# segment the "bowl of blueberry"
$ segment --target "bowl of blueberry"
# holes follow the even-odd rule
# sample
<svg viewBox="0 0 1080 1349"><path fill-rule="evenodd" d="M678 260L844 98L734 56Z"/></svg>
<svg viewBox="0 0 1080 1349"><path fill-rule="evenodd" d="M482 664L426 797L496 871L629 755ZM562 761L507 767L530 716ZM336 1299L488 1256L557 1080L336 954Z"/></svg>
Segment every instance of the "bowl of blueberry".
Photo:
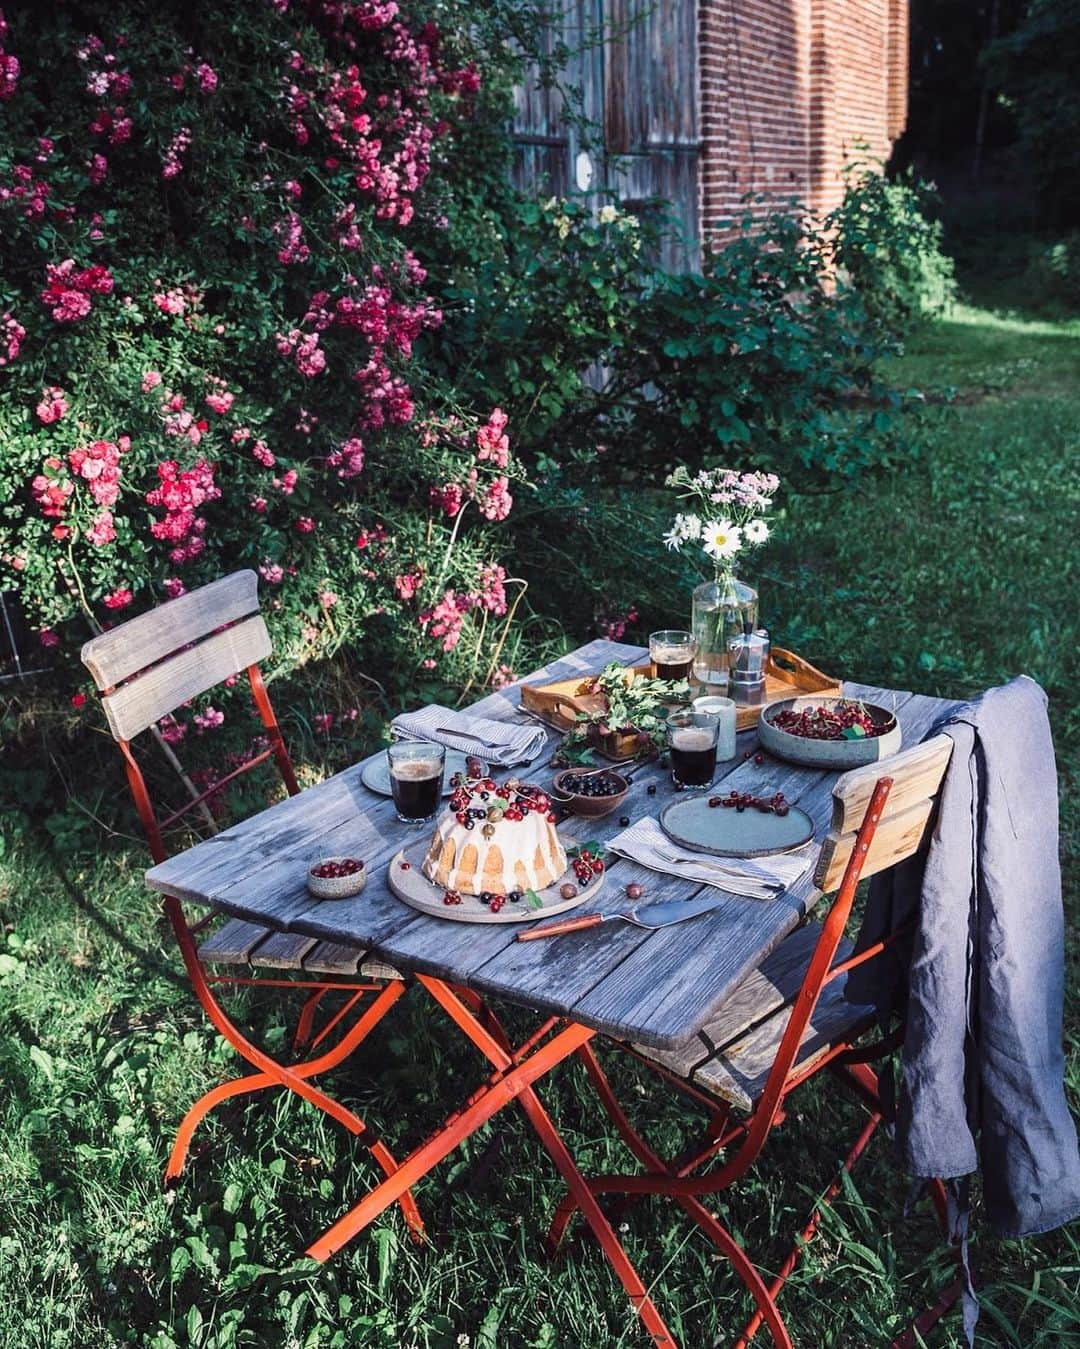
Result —
<svg viewBox="0 0 1080 1349"><path fill-rule="evenodd" d="M629 779L610 769L601 770L577 768L569 768L557 774L552 783L552 796L561 805L576 815L597 819L612 812L623 802L630 785Z"/></svg>
<svg viewBox="0 0 1080 1349"><path fill-rule="evenodd" d="M350 897L360 892L366 883L367 875L363 860L347 857L326 857L314 862L308 871L307 888L313 896L320 899L341 899Z"/></svg>

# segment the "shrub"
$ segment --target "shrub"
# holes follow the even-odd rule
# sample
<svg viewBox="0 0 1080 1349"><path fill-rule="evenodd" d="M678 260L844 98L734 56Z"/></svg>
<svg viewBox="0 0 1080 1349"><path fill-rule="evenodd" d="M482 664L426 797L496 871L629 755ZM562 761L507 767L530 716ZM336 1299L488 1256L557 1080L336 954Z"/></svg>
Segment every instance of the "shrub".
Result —
<svg viewBox="0 0 1080 1349"><path fill-rule="evenodd" d="M916 324L943 312L954 301L956 292L953 262L942 250L942 225L925 213L934 193L929 185L909 175L892 181L879 172L880 167L857 162L848 168L844 200L829 216L825 226L834 232L835 263L860 296L869 315L889 331L900 335Z"/></svg>
<svg viewBox="0 0 1080 1349"><path fill-rule="evenodd" d="M414 682L425 668L457 681L488 674L514 589L505 565L505 522L524 478L509 450L514 428L495 405L464 405L425 354L444 320L423 257L440 257L455 205L456 154L467 162L505 107L509 60L494 41L491 71L481 68L486 29L459 24L453 4L436 6L445 28L434 27L423 4L312 2L301 8L155 5L124 31L125 10L106 5L21 7L10 26L0 21L0 364L4 365L0 404L0 587L15 588L52 657L77 677L76 650L91 630L241 565L258 568L281 669L327 655L347 640L393 681Z"/></svg>

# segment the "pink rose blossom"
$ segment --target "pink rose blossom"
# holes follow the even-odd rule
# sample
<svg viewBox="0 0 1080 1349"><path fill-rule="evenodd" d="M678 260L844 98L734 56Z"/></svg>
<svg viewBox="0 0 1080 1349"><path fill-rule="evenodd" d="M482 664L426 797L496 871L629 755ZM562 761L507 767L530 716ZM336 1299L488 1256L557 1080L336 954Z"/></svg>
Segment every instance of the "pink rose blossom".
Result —
<svg viewBox="0 0 1080 1349"><path fill-rule="evenodd" d="M60 645L60 641L59 636L51 628L43 628L39 630L38 636L41 646L45 648L54 648Z"/></svg>
<svg viewBox="0 0 1080 1349"><path fill-rule="evenodd" d="M183 741L187 732L187 725L177 720L171 713L160 719L159 726L163 740L170 745L176 745Z"/></svg>
<svg viewBox="0 0 1080 1349"><path fill-rule="evenodd" d="M326 464L337 469L337 476L343 480L358 476L362 471L364 466L364 443L358 438L351 438L327 456Z"/></svg>
<svg viewBox="0 0 1080 1349"><path fill-rule="evenodd" d="M141 385L142 392L147 393L162 384L162 375L155 370L150 370L144 374Z"/></svg>
<svg viewBox="0 0 1080 1349"><path fill-rule="evenodd" d="M302 534L309 534L314 532L316 528L316 523L312 517L308 516L301 516L295 522L295 526L296 531Z"/></svg>
<svg viewBox="0 0 1080 1349"><path fill-rule="evenodd" d="M235 395L229 391L208 394L205 400L210 409L221 416L230 411L235 401Z"/></svg>
<svg viewBox="0 0 1080 1349"><path fill-rule="evenodd" d="M494 468L505 468L509 459L509 440L503 430L508 420L506 414L496 407L492 413L487 424L477 429L476 438L478 447L476 457L480 461L489 461Z"/></svg>
<svg viewBox="0 0 1080 1349"><path fill-rule="evenodd" d="M186 588L182 580L178 577L169 577L164 580L163 585L167 598L172 599L178 598L186 593Z"/></svg>
<svg viewBox="0 0 1080 1349"><path fill-rule="evenodd" d="M284 577L284 569L278 564L266 560L258 566L257 570L259 575L266 581L271 584L280 584Z"/></svg>
<svg viewBox="0 0 1080 1349"><path fill-rule="evenodd" d="M26 332L25 328L17 322L9 310L0 317L0 368L18 358Z"/></svg>
<svg viewBox="0 0 1080 1349"><path fill-rule="evenodd" d="M338 601L338 597L334 592L328 591L322 591L319 595L319 601L321 606L324 610L328 610L336 605Z"/></svg>
<svg viewBox="0 0 1080 1349"><path fill-rule="evenodd" d="M199 734L203 733L221 726L225 719L223 712L208 705L201 713L197 713L193 716L192 720Z"/></svg>
<svg viewBox="0 0 1080 1349"><path fill-rule="evenodd" d="M69 411L69 405L62 390L56 386L49 386L43 390L41 400L36 407L35 412L42 424L49 425L58 421Z"/></svg>
<svg viewBox="0 0 1080 1349"><path fill-rule="evenodd" d="M332 728L334 721L334 716L330 713L322 713L314 716L312 720L313 727L316 732L320 734L328 734Z"/></svg>
<svg viewBox="0 0 1080 1349"><path fill-rule="evenodd" d="M206 93L212 93L216 91L219 83L217 74L209 64L205 61L197 65L194 72L201 92Z"/></svg>
<svg viewBox="0 0 1080 1349"><path fill-rule="evenodd" d="M125 587L119 587L104 596L102 601L106 608L113 610L119 610L129 606L133 601L134 596L131 590Z"/></svg>
<svg viewBox="0 0 1080 1349"><path fill-rule="evenodd" d="M93 520L87 531L86 537L90 543L96 547L102 547L116 540L116 532L114 526L114 518L111 511L107 509L100 512Z"/></svg>

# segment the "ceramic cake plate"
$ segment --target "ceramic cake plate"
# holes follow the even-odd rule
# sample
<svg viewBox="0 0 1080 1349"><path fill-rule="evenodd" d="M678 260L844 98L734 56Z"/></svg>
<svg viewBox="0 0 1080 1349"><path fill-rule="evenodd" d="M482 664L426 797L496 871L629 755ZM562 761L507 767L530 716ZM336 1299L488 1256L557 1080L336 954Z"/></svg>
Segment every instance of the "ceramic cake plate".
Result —
<svg viewBox="0 0 1080 1349"><path fill-rule="evenodd" d="M495 915L479 898L461 892L461 903L457 905L444 904L445 888L431 883L422 873L421 866L430 846L430 837L426 836L396 854L389 863L388 882L391 892L400 900L415 909L430 916L459 922L495 924L533 921L553 916L574 909L598 893L602 886L606 872L596 876L571 899L562 899L559 888L567 882L577 884L572 866L550 886L536 892L541 904L540 908L530 908L525 897L517 903L508 903Z"/></svg>
<svg viewBox="0 0 1080 1349"><path fill-rule="evenodd" d="M709 791L697 795L670 802L659 815L659 823L666 834L681 846L697 852L736 858L748 858L792 851L806 844L814 835L814 824L806 813L794 806L789 806L786 816L762 812L749 806L741 812L732 807L712 807L708 805Z"/></svg>

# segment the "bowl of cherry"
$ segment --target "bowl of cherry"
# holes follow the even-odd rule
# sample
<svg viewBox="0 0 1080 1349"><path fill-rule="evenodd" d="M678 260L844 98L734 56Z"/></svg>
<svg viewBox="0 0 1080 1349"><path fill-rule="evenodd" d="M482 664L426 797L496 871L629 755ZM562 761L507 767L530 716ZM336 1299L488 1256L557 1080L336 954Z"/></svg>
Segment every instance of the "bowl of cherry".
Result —
<svg viewBox="0 0 1080 1349"><path fill-rule="evenodd" d="M364 861L348 857L326 857L314 862L308 871L307 888L313 896L320 899L338 899L347 898L360 892L366 883L367 876Z"/></svg>
<svg viewBox="0 0 1080 1349"><path fill-rule="evenodd" d="M599 818L612 812L623 802L630 785L628 779L611 769L600 770L577 768L569 768L557 774L552 783L552 795L555 801L578 816L593 818Z"/></svg>
<svg viewBox="0 0 1080 1349"><path fill-rule="evenodd" d="M758 738L763 749L779 758L802 765L843 770L877 762L897 752L901 744L901 729L894 714L888 709L856 699L803 696L774 703L763 710L758 725Z"/></svg>

